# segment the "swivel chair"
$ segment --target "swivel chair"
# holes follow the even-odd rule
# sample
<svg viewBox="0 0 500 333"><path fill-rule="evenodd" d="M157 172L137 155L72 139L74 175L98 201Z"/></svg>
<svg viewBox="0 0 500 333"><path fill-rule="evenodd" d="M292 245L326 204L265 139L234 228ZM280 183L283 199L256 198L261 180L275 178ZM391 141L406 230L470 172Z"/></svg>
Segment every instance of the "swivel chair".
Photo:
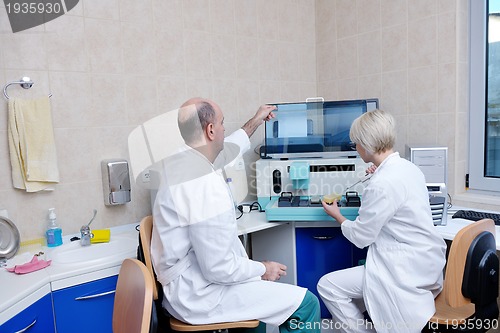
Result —
<svg viewBox="0 0 500 333"><path fill-rule="evenodd" d="M492 219L484 219L466 226L459 231L452 242L448 257L443 287L442 291L435 300L436 312L422 332L485 332L494 327L497 322L499 314L497 299L499 293L498 286L498 278L499 260L496 252L495 233L495 225Z"/></svg>
<svg viewBox="0 0 500 333"><path fill-rule="evenodd" d="M156 312L160 318L158 321L159 332L168 330L167 326L161 324L165 322L161 318L165 310L161 306L162 297L161 296L162 287L156 278L152 264L150 252L153 222L152 216L146 216L141 221L139 235L139 244L138 255L144 263L154 281L153 286L153 299L156 304ZM228 329L239 328L256 328L259 324L259 320L250 320L234 322L229 322L209 324L199 325L192 325L181 321L171 316L169 320L170 328L175 331L190 332L206 331L219 332L227 331Z"/></svg>
<svg viewBox="0 0 500 333"><path fill-rule="evenodd" d="M149 272L142 262L135 259L125 259L122 264L119 272L115 295L113 311L112 326L114 333L148 333L150 328L150 320L152 305L153 281Z"/></svg>

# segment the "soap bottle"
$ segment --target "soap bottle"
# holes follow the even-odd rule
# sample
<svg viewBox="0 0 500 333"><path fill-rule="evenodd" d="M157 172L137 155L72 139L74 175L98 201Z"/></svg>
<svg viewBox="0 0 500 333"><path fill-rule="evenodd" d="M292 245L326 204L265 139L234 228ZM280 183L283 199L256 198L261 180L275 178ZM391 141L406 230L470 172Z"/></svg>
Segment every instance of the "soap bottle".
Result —
<svg viewBox="0 0 500 333"><path fill-rule="evenodd" d="M49 211L49 216L48 227L46 232L47 246L50 247L55 247L61 245L62 245L62 229L57 225L56 220L55 208L50 208Z"/></svg>

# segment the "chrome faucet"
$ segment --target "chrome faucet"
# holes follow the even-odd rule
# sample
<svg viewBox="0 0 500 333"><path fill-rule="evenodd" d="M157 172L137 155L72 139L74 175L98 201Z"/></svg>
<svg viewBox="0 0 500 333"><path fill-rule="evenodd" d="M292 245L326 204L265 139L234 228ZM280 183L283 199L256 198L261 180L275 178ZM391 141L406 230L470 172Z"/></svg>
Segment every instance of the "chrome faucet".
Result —
<svg viewBox="0 0 500 333"><path fill-rule="evenodd" d="M98 210L94 209L94 214L92 218L88 224L82 226L80 229L81 236L80 241L82 246L86 246L90 245L91 235L90 225L96 217L97 211Z"/></svg>

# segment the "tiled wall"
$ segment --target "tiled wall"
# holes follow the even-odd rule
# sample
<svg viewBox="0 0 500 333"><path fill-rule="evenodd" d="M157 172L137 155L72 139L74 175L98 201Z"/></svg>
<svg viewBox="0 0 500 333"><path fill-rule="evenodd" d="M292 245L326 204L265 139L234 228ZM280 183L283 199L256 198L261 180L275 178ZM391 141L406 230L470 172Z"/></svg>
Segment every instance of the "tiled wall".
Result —
<svg viewBox="0 0 500 333"><path fill-rule="evenodd" d="M37 83L28 91L10 86L9 93L13 96L34 97L52 92L52 110L61 180L55 192L28 194L12 188L6 134L7 102L0 103L0 207L8 209L10 217L20 229L23 240L41 237L45 228L46 210L55 206L64 233L74 233L90 219L94 207L99 211L94 227L102 228L136 221L150 212L148 193L133 186L133 202L123 206L105 207L103 203L100 164L101 160L111 158L128 158L127 137L131 130L148 119L177 107L190 96L204 96L214 99L225 110L227 132L240 127L263 102L296 101L313 96L335 99L379 97L382 108L394 114L398 122L398 149L403 155L405 143L417 145L445 145L449 147L449 185L451 194L462 192L467 156L468 55L468 0L170 0L82 0L70 13L48 23L13 35L4 8L0 3L0 85L28 75ZM253 146L261 144L262 128L252 138ZM258 157L250 152L245 157L248 165Z"/></svg>
<svg viewBox="0 0 500 333"><path fill-rule="evenodd" d="M12 97L35 97L50 93L61 181L54 192L29 194L12 188L6 129L7 103L0 101L0 208L6 208L21 232L22 241L42 237L46 224L47 208L55 207L64 234L74 233L91 218L93 209L98 208L94 229L135 222L150 212L149 193L134 186L131 203L122 206L104 207L100 166L101 160L111 158L128 158L127 137L131 130L154 116L176 108L189 97L202 96L214 99L224 109L227 132L241 126L257 109L260 103L303 100L316 95L315 0L140 0L80 0L79 4L67 14L52 21L24 32L12 34L4 6L0 3L0 86L29 75L36 85L25 92L18 86L11 86L8 91ZM261 128L252 139L253 147L261 143L263 134ZM258 158L251 151L245 157L248 164Z"/></svg>
<svg viewBox="0 0 500 333"><path fill-rule="evenodd" d="M396 149L404 156L405 144L416 145L440 145L449 147L449 192L453 194L463 192L468 148L467 122L468 100L468 0L335 0L316 0L316 7L318 95L331 99L345 99L379 97L381 108L395 115L398 126L398 137Z"/></svg>

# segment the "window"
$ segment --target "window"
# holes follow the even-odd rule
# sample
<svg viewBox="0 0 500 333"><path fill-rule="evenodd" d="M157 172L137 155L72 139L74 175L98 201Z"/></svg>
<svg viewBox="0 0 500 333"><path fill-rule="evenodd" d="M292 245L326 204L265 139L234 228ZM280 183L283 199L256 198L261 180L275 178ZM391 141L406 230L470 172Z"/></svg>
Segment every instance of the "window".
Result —
<svg viewBox="0 0 500 333"><path fill-rule="evenodd" d="M470 175L469 184L471 189L489 191L500 191L500 0L470 0L471 19L470 26L471 31L470 36L470 136L469 168Z"/></svg>

